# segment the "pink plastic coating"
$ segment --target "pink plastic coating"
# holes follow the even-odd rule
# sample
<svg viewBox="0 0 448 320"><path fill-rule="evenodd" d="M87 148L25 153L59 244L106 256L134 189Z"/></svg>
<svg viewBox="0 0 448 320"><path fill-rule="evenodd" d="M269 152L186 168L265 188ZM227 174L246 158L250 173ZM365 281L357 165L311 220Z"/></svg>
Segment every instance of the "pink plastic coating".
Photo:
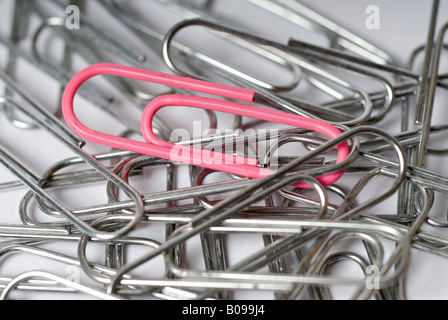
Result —
<svg viewBox="0 0 448 320"><path fill-rule="evenodd" d="M76 116L74 110L74 98L81 85L91 78L100 75L110 75L166 85L249 102L253 101L255 94L252 90L243 89L189 78L161 73L148 70L112 64L97 64L86 68L74 76L65 89L62 101L62 107L64 118L72 130L85 139L97 143L119 149L130 151L155 157L230 173L251 178L262 178L273 173L272 170L258 167L255 159L231 155L198 148L176 145L156 137L152 129L152 121L157 111L166 106L180 106L197 108L229 113L314 131L321 133L332 139L341 134L339 129L324 121L307 118L300 116L239 103L203 97L173 94L160 96L152 100L144 110L141 121L142 134L146 142L141 142L96 131L83 125ZM323 175L317 178L324 186L331 185L341 177L344 171ZM337 163L346 159L350 151L347 142L337 145L338 155ZM299 183L297 186L307 187L307 185Z"/></svg>

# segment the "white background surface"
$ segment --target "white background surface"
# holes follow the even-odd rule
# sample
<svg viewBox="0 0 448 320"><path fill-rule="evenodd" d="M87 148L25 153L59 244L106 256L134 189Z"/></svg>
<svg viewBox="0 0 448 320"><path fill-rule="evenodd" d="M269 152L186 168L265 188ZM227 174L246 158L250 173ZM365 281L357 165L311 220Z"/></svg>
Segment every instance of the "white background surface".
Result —
<svg viewBox="0 0 448 320"><path fill-rule="evenodd" d="M422 0L366 1L362 0L312 1L305 0L304 3L392 55L398 62L400 66L404 66L413 50L426 42L432 2ZM39 175L56 162L74 155L43 130L24 131L13 127L1 112L0 117L0 143ZM327 41L321 35L301 29L242 0L217 0L216 10L221 14L243 22L259 34L285 45L290 37L325 46ZM445 259L413 250L406 287L408 299L448 299L446 268L448 264ZM18 61L16 79L30 95L51 110L56 110L59 98L59 84L25 61ZM159 71L169 71L138 39L127 33L93 1L88 1L87 16L124 41L148 54L147 68ZM67 275L67 266L25 254L0 257L0 276L13 276L29 270L48 270L63 277ZM154 1L135 1L132 7L139 8L140 17L155 24L163 32L182 19ZM94 185L55 193L71 208L107 201L103 187ZM18 208L26 189L0 192L0 224L20 224ZM116 133L122 132L125 128L118 120L110 119L97 109L82 100L79 106L85 120L92 123L96 128ZM10 30L13 0L0 0L0 34L7 37ZM61 61L61 41L48 37L38 45L41 52L56 61ZM164 171L149 171L151 183L142 183L142 192L163 191ZM366 7L373 4L380 8L380 30L370 30L366 28ZM447 116L445 110L448 93L441 91L437 96L434 123L445 123ZM399 130L399 110L395 110L378 125L392 133ZM119 93L111 91L112 96L119 98L114 107L119 108L130 119L138 121L138 112L120 99ZM444 157L430 157L426 168L443 174L447 173ZM42 246L50 249L76 255L76 243L51 243ZM228 245L235 260L245 252L238 237L230 237ZM165 117L173 128L191 125L177 114L165 113ZM446 213L446 199L441 195L431 213L443 217ZM448 21L448 2L442 0L437 30ZM100 245L89 247L91 260L102 262L104 251ZM272 298L270 293L253 293L243 292L240 297L253 299ZM371 210L394 212L397 201L393 198L382 206ZM153 225L150 229L152 238L163 241L163 228ZM15 180L3 166L0 170L0 182ZM0 45L0 68L6 68L7 50ZM89 143L85 149L94 153L108 150L107 148ZM161 276L163 268L159 260L151 270L151 276ZM261 237L248 237L244 242L253 246L261 246ZM30 21L30 38L40 20L33 17ZM189 257L199 257L197 240L189 253ZM187 186L188 182L183 175L178 174L178 187ZM46 12L65 18L64 11L52 9ZM270 78L283 81L282 74L266 74ZM26 293L22 297L18 291L16 297L32 298L42 296ZM87 64L78 58L76 67L80 68ZM258 66L250 64L250 60L245 66L260 71ZM25 48L29 48L29 40L20 43ZM442 63L442 70L446 70L447 58ZM34 0L47 7L46 1ZM446 235L444 230L430 230ZM43 221L49 218L35 214ZM82 281L90 282L83 274ZM421 69L416 66L415 72L420 73ZM195 41L202 46L200 37ZM375 185L372 192L380 186ZM192 258L193 264L199 262ZM193 118L200 115L188 115ZM343 299L346 292L341 292Z"/></svg>

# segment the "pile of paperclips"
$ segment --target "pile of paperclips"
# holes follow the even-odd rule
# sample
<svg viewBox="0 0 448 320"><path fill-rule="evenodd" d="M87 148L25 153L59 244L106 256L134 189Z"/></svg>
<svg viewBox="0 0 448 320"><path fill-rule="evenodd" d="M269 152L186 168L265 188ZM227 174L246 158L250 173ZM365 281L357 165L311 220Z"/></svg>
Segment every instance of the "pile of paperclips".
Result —
<svg viewBox="0 0 448 320"><path fill-rule="evenodd" d="M0 299L79 299L216 300L259 299L283 300L308 299L408 299L409 287L421 292L435 290L428 277L443 287L442 270L448 256L446 208L448 177L443 172L447 149L435 147L438 139L442 142L447 124L435 117L435 104L446 104L447 74L442 71L448 24L440 29L440 1L427 2L425 16L431 18L420 47L409 53L407 65L401 65L391 55L321 14L317 5L312 9L296 0L233 0L234 17L221 10L229 1L148 0L143 1L97 0L2 0L1 10L11 16L10 30L0 30L2 60L0 78L3 88L0 141L2 219L0 223ZM268 31L277 27L263 23L268 17L294 27L286 39L275 39ZM240 17L250 13L260 30ZM299 33L317 35L322 43L310 41Z"/></svg>

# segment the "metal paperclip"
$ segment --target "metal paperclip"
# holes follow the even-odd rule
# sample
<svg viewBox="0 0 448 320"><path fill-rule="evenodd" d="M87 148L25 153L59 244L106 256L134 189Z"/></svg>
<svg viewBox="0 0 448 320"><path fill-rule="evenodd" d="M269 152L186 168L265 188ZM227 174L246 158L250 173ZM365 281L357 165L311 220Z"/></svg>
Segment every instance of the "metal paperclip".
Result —
<svg viewBox="0 0 448 320"><path fill-rule="evenodd" d="M67 72L67 73L71 71L70 70L72 65L72 57L73 53L69 45L65 44L63 52L63 59L61 63L61 68ZM75 0L70 3L78 8L79 8L80 12L83 12L85 8L85 4L86 4L84 0ZM61 106L59 103L57 110L55 112L56 117L60 118L62 117ZM61 101L62 100L62 96L65 86L61 86L59 96L59 101Z"/></svg>
<svg viewBox="0 0 448 320"><path fill-rule="evenodd" d="M32 52L35 59L46 68L52 70L58 68L48 61L37 51L37 43L40 36L45 28L52 28L63 38L67 46L71 47L71 51L79 53L87 62L92 63L102 62L108 60L105 54L98 49L106 51L108 55L112 55L117 58L138 67L146 67L142 64L146 59L143 54L129 48L98 28L86 18L82 19L82 29L75 33L67 32L64 19L57 17L52 17L45 19L45 14L35 5L34 10L41 18L45 20L42 24L33 35ZM122 79L118 80L111 78L110 81L131 101L140 108L155 96L137 89L131 84ZM110 105L100 104L95 104L99 107L121 121L129 128L138 132L138 125L131 120L124 118L122 114L118 114ZM161 118L156 118L158 134L162 137L167 137L169 129L166 123ZM90 85L86 90L92 90ZM60 113L60 108L55 112Z"/></svg>
<svg viewBox="0 0 448 320"><path fill-rule="evenodd" d="M137 90L131 83L127 83L125 79L115 79L110 79L118 88L118 89L134 102L137 106L144 107L156 95ZM64 19L56 18L51 18L36 31L33 40L33 52L37 60L42 60L36 49L37 37L46 25L53 28L60 29L61 35L65 37L70 36L67 40L71 39L74 40L72 34L66 34ZM132 66L143 68L148 68L142 64L142 55L138 55L134 59L132 55L128 58L119 52L115 55L122 60L126 61ZM103 62L105 60L100 53L91 46L88 50L91 51L96 51L92 54L84 53L85 50L81 50L81 55L92 63ZM165 138L169 138L169 127L163 119L156 118L158 130L160 131L158 135ZM92 23L85 19L82 20L89 28L93 29L96 35L95 39L103 37L103 33L95 28ZM113 108L100 106L101 108L119 119L122 115L115 113ZM139 131L135 123L133 123L125 119L121 119L127 126L137 132ZM81 41L85 37L90 41L92 36L83 36L77 32L75 38L80 38ZM107 47L114 46L116 41L110 44L104 43ZM210 117L214 117L213 112L207 111ZM117 17L121 16L122 12L115 12ZM122 47L121 43L120 46L112 52L115 52ZM175 92L171 87L168 93ZM181 93L185 93L184 90L176 89ZM45 61L41 62L47 66L49 63ZM73 44L73 50L79 50ZM106 39L114 40L107 36ZM79 43L84 47L85 43ZM155 49L147 47L152 51ZM92 44L96 47L96 42ZM161 35L161 39L163 39L163 35ZM102 45L104 41L100 41ZM135 55L133 51L130 53ZM47 67L52 68L52 66Z"/></svg>
<svg viewBox="0 0 448 320"><path fill-rule="evenodd" d="M105 50L117 57L129 63L143 63L146 59L145 54L125 43L121 42L111 35L106 30L96 27L94 23L84 15L80 20L81 25L79 30L77 30L76 38L82 39ZM46 25L57 27L59 24L56 17L50 18L47 17L39 6L33 5L34 13L41 17L44 22L36 31L33 37L33 47L35 47L35 43L37 38L36 34L40 33L42 28ZM65 5L56 0L46 0L55 4L63 10L67 9ZM95 54L95 50L87 46L81 49L83 50L87 50L91 49L91 54ZM80 2L77 5L81 10L83 6L79 6ZM88 56L87 52L84 57ZM51 22L53 18L54 22ZM67 45L71 45L69 42Z"/></svg>
<svg viewBox="0 0 448 320"><path fill-rule="evenodd" d="M70 288L72 288L80 292L86 293L91 295L97 298L108 300L122 300L122 299L105 293L94 289L90 287L85 286L55 275L45 272L37 271L32 272L28 272L20 275L16 277L7 284L3 290L0 296L0 300L5 300L13 289L17 286L22 282L26 280L32 280L36 279L41 280L50 280Z"/></svg>
<svg viewBox="0 0 448 320"><path fill-rule="evenodd" d="M438 80L439 69L444 37L448 29L448 24L445 24L441 29L438 36L435 50L434 59L430 73L429 87L422 119L422 137L418 146L417 153L417 161L416 165L423 167L427 148L428 148L430 128L431 124L434 103Z"/></svg>
<svg viewBox="0 0 448 320"><path fill-rule="evenodd" d="M236 271L230 270L223 272L206 272L186 270L175 270L171 267L172 272L183 279L167 282L172 285L187 288L192 288L213 289L205 292L197 297L199 299L204 299L215 293L218 290L226 289L241 290L247 290L264 289L268 290L283 291L288 290L295 284L301 284L305 283L319 285L350 284L356 286L363 286L363 280L345 279L330 277L321 277L281 274L259 274L251 272L246 272L235 267ZM372 225L334 222L330 223L324 223L320 221L297 221L297 225L307 226L311 228L324 229L331 226L334 230L338 229L343 226L344 229L350 229L359 228L358 231L374 232L376 227ZM165 282L154 280L145 280L135 281L122 279L121 285L135 285L139 284L149 286L155 286ZM293 249L305 244L308 239L298 239L295 237L285 237L278 241L284 242L288 240ZM250 262L254 263L258 259L266 256L268 252L265 249L253 255L243 262L245 264ZM402 263L394 275L387 275L385 283L392 281L404 271ZM395 229L389 230L383 229L382 231L390 232L395 235L396 239L400 239ZM249 271L256 270L260 265L256 264L245 270ZM408 253L402 252L403 258ZM290 247L283 251L289 252ZM345 236L345 232L342 232L342 236ZM263 260L262 265L267 262ZM272 245L269 250L273 249Z"/></svg>
<svg viewBox="0 0 448 320"><path fill-rule="evenodd" d="M372 61L382 64L395 64L395 59L389 54L375 46L358 36L315 11L301 3L297 1L285 0L277 0L271 1L263 0L259 1L249 0L254 5L259 6L296 24L313 31L318 31L328 36L330 43L330 47L335 47L336 45L358 54Z"/></svg>
<svg viewBox="0 0 448 320"><path fill-rule="evenodd" d="M436 92L438 84L438 77L441 55L443 47L443 40L448 28L448 24L445 24L441 29L437 38L436 47L433 55L431 57L432 43L427 45L427 55L425 56L424 77L422 80L421 88L417 102L417 119L416 123L422 125L421 134L421 138L417 146L410 151L410 163L418 167L424 167L426 157L429 144L429 137L431 129L432 116ZM439 2L435 0L433 4L432 21L429 38L428 41L430 41L432 30L436 27L434 26L437 13L437 9ZM414 198L415 192L414 192L408 188L407 192L409 201L408 202L407 208L409 208L411 202L415 201ZM428 58L428 50L430 55ZM429 61L428 59L432 57Z"/></svg>
<svg viewBox="0 0 448 320"><path fill-rule="evenodd" d="M57 252L54 252L34 246L39 243L58 241L77 241L79 236L65 236L60 235L59 237L53 236L40 232L40 235L35 234L41 238L36 238L33 243L28 243L27 245L21 244L12 244L3 247L0 251L0 256L6 256L12 253L24 253L42 257L63 263L71 266L80 267L80 263L77 258L68 256ZM42 290L58 292L73 292L73 290L67 290L71 287L58 286L56 282L52 281L40 282L33 282L18 287L18 289L25 290ZM113 274L113 270L107 268L96 264L91 267L105 274ZM32 233L29 233L31 238Z"/></svg>
<svg viewBox="0 0 448 320"><path fill-rule="evenodd" d="M342 45L344 43L349 48L366 58L371 62L375 62L379 65L390 65L394 62L390 55L382 51L366 41L358 37L327 19L300 3L284 3L263 1L261 2L251 2L254 4L269 10L271 12L283 16L286 20L290 20L297 23L302 26L309 28L310 24L314 26L310 28L316 31L320 31L327 35L331 40L332 47L337 43ZM167 5L175 11L180 13L188 20L198 18L209 21L233 26L237 25L239 29L247 29L247 27L238 23L238 21L226 19L211 13L210 7L213 5L204 5L204 9L200 12L187 4L180 1L176 1L158 0ZM311 73L304 73L303 76L312 84L320 88L329 94L341 99L342 93L337 92L321 81ZM297 58L291 60L291 57L286 57L286 60L296 63L303 69L309 69L309 65L302 61L297 61ZM390 95L390 90L386 90L386 95ZM298 22L307 20L303 24ZM388 110L388 106L385 106L384 110ZM387 80L384 85L388 86ZM312 67L311 71L316 69ZM280 55L285 58L284 54ZM229 39L234 39L230 36ZM302 102L302 107L305 107ZM304 14L306 11L308 15ZM312 106L316 109L316 106ZM224 70L219 71L224 72Z"/></svg>
<svg viewBox="0 0 448 320"><path fill-rule="evenodd" d="M32 51L34 58L48 69L56 69L58 68L48 61L38 52L37 45L39 39L42 33L46 28L50 28L63 38L66 44L70 47L72 51L80 54L89 64L103 62L111 59L104 56L106 55L98 50L97 46L106 50L108 54L112 54L121 60L123 60L132 65L143 67L142 61L144 60L143 54L137 54L126 47L126 52L121 49L125 46L120 43L118 44L109 36L84 19L82 21L83 27L79 32L73 33L67 31L64 18L52 17L45 20L42 24L36 31L33 36ZM138 107L144 105L154 96L138 90L133 86L122 79L117 81L113 77L110 81L129 99ZM138 131L138 124L124 118L122 114L114 113L113 109L108 105L98 104L99 107L121 121L129 128ZM167 125L160 119L156 119L161 135L166 137L168 129ZM44 19L43 13L38 13ZM96 39L103 39L107 40L96 41ZM61 110L55 111L61 114ZM85 44L91 44L89 47Z"/></svg>
<svg viewBox="0 0 448 320"><path fill-rule="evenodd" d="M64 175L56 176L56 173L60 170L77 165L85 164L84 160L78 157L64 160L53 165L42 175L41 181L41 186L46 189L58 187L65 187L71 185L79 186L81 184L101 181L106 183L108 180L102 175L95 170L72 172ZM92 156L98 161L114 160L124 158L128 158L134 155L133 153L120 151L114 151L112 152ZM47 215L61 217L61 214L38 197L36 197L35 200L38 207ZM137 170L132 173L135 174L140 174Z"/></svg>
<svg viewBox="0 0 448 320"><path fill-rule="evenodd" d="M347 43L353 41L349 47L359 54L361 51L363 56L368 57L377 62L384 64L388 62L392 63L393 59L387 54L366 41L358 37L315 12L300 3L277 3L262 1L264 2L251 2L254 4L264 8L271 12L282 16L287 20L291 20L296 23L297 19L290 18L295 14L296 17L301 16L306 12L304 20L309 20L303 24L298 23L303 27L309 28L310 23L315 26L311 28L315 31L323 31L331 40L331 45ZM177 0L159 0L170 8L182 15L187 20L198 18L212 22L235 26L239 29L248 29L245 25L234 19L223 18L211 12L212 4L206 5L200 11L187 4ZM325 90L331 94L335 91L329 87L323 82L319 80L311 74L304 74L304 77L311 83ZM240 38L227 37L233 42ZM306 65L298 64L302 67L306 69ZM286 60L296 63L286 57ZM337 92L335 96L341 96ZM300 17L298 21L303 21ZM328 29L324 28L323 26L330 28ZM275 50L273 53L278 54Z"/></svg>
<svg viewBox="0 0 448 320"><path fill-rule="evenodd" d="M113 233L104 233L94 230L88 225L79 219L69 210L63 206L52 196L40 186L40 179L18 160L13 158L5 149L1 149L1 162L12 172L29 187L53 207L62 213L79 228L99 238L113 238L126 233L136 227L143 214L143 204L140 196L129 185L125 183L100 163L80 148L78 140L70 139L73 135L69 132L67 137L65 126L61 127L53 127L54 122L57 126L60 122L56 120L52 122L48 121L54 119L54 115L50 114L21 89L11 80L0 72L0 76L8 85L11 88L22 96L31 106L35 111L48 116L44 121L18 104L17 106L20 110L26 113L41 126L56 136L64 145L84 159L84 161L100 173L109 179L113 180L132 198L135 203L136 209L135 221L124 228Z"/></svg>
<svg viewBox="0 0 448 320"><path fill-rule="evenodd" d="M372 103L368 94L364 90L353 84L339 77L329 73L328 71L300 58L297 50L289 46L280 44L236 29L212 22L200 19L193 19L180 22L171 28L165 36L163 47L164 58L167 65L175 72L179 74L186 75L198 78L177 67L171 55L173 37L182 29L191 26L202 26L218 32L225 33L237 38L241 38L262 45L276 49L277 54L283 57L292 63L295 63L303 69L321 76L341 87L359 94L361 103L364 107L363 113L354 119L337 121L325 120L332 123L349 126L359 125L366 122L370 116L372 111ZM318 112L323 112L323 114L334 114L337 120L341 115L332 110L317 105L295 100L294 104L278 95L256 86L240 78L236 75L228 72L223 67L217 67L206 61L202 61L194 56L190 56L189 59L212 70L219 75L224 77L241 86L249 88L256 92L256 100L264 103L268 103L278 108L284 109L289 112L312 118L320 118L313 113ZM393 92L389 89L389 97L387 104L391 104L395 98L390 97ZM385 82L381 83L386 83L386 87L391 87ZM366 70L361 74L366 75ZM356 72L361 73L359 69Z"/></svg>
<svg viewBox="0 0 448 320"><path fill-rule="evenodd" d="M433 56L433 51L435 39L436 25L440 2L439 0L433 0L432 5L430 24L428 34L427 41L425 47L425 56L424 60L423 73L421 81L420 88L417 98L417 106L416 123L422 123L425 111L424 110L424 106L426 102L428 93L428 89L430 80L430 75ZM418 161L421 162L421 160Z"/></svg>
<svg viewBox="0 0 448 320"><path fill-rule="evenodd" d="M64 66L50 64L36 50L32 57L8 41L0 40L11 47L10 53L29 61L56 78L65 90L61 105L70 128L83 138L76 136L54 115L37 102L7 74L0 74L8 91L17 93L25 102L16 101L12 96L0 97L0 102L29 117L32 124L47 130L76 155L51 164L43 174L35 173L5 148L0 148L0 160L19 180L0 184L0 190L28 187L18 209L23 225L0 225L0 256L4 259L16 251L81 268L93 283L87 286L64 279L56 273L34 271L0 277L1 299L12 298L13 289L88 294L100 299L148 298L165 299L233 299L239 290L266 290L277 300L310 299L332 299L333 285L351 288L350 299L406 299L406 280L412 250L448 258L448 238L427 228L446 228L446 222L435 219L436 193L448 193L448 178L425 167L418 160L430 153L439 154L443 152L428 145L430 136L447 128L446 124L433 124L430 120L436 89L444 88L446 75L438 71L446 25L432 48L439 1L435 0L427 47L418 47L413 53L407 70L397 67L391 57L300 3L284 0L250 2L281 16L286 13L302 26L328 34L332 50L293 40L283 45L247 33L245 28L233 29L221 25L225 21L212 12L210 0L198 12L177 0L160 2L211 20L187 20L174 25L166 34L159 33L127 12L114 11L122 7L117 0L100 0L96 3L108 9L145 42L148 36L166 51L147 45L148 50L158 53L172 71L185 74L174 62L181 61L193 79L139 69L144 66L136 60L134 68L107 64L89 67L69 81L69 74L63 74ZM218 32L223 30L225 39L243 37L256 46L270 45L279 60L303 71L300 77L331 98L329 102L316 104L298 99L285 89L247 75L174 40L177 29L196 24ZM92 86L81 86L86 78L108 75L144 80L150 75L158 77L177 94L146 96L140 127L125 123L127 129L117 136L104 137L103 133L87 128L74 116L73 101L78 89L95 104L102 100ZM262 139L275 140L264 153L252 148L259 136L233 133L192 139L174 143L168 142L167 132L152 131L152 118L164 106L209 107L210 129L218 129L218 110L235 113L233 129L251 129L289 117L288 128L264 135ZM50 193L58 188L71 188L85 183L97 183L107 196L104 202L68 209ZM245 152L216 153L214 159L231 160L229 167L241 160L237 171L186 160L187 168L176 166L169 150L189 150L183 154L202 161L207 151L245 145ZM133 187L132 177L150 166L167 172L162 191L146 191ZM373 125L384 119L402 99L402 132L391 134ZM255 236L259 246L250 248L236 260L228 259L233 254L226 237ZM425 114L422 128L413 129L408 126L409 107L415 98ZM329 266L346 259L362 269L360 274L327 272ZM42 248L51 242L77 244L77 252L72 256ZM352 75L365 77L381 89L370 92L343 78ZM82 149L85 143L82 139L113 147L109 152L91 155ZM289 148L294 143L307 150L304 154L271 158L282 148ZM189 265L188 244L198 244L200 269ZM423 76L412 71L414 60L425 48L426 62ZM369 266L377 266L380 289L367 287ZM139 266L159 262L162 272L156 276L140 273ZM89 258L90 246L99 247L105 254L102 262ZM120 85L115 88L138 99L139 91L125 78L129 91ZM187 185L180 188L176 185L177 169L185 169ZM211 76L231 81L236 87L215 84L204 80ZM390 205L381 210L372 210L398 195L397 213ZM325 124L323 133L311 126L301 126L296 120L303 117L303 123ZM148 145L164 151L167 156L146 152ZM379 178L381 184L374 194L367 191ZM258 120L243 122L243 117L263 114ZM247 175L247 169L262 171L264 176ZM151 231L155 226L162 234L156 242ZM127 255L126 246L136 246L137 254ZM45 222L39 221L34 208L45 214ZM341 47L358 54L353 56L334 49ZM93 41L92 52L100 52L101 45ZM419 152L422 135L426 142L424 152ZM202 94L219 95L220 99L204 98ZM54 25L56 31L63 24L60 17ZM135 133L147 142L132 140ZM131 143L138 142L138 148L126 148ZM395 83L386 79L382 74L394 77ZM42 29L52 25L43 19ZM65 2L52 0L63 9ZM347 250L346 241L356 246ZM65 57L78 51L67 50ZM65 50L72 44L64 42ZM347 97L339 88L350 93Z"/></svg>
<svg viewBox="0 0 448 320"><path fill-rule="evenodd" d="M35 67L49 75L56 80L62 85L64 85L69 82L70 77L64 72L59 69L54 68L50 68L46 65L41 63L23 49L16 46L3 36L0 36L0 42L5 46L15 55L16 59L19 57L30 63ZM108 106L113 98L106 96L93 87L89 86L81 89L80 94L96 105L97 105L106 110Z"/></svg>
<svg viewBox="0 0 448 320"><path fill-rule="evenodd" d="M229 65L224 66L227 70L251 83L255 83L264 89L276 91L289 91L297 86L301 79L301 73L298 67L279 56L269 50L259 46L253 46L250 42L240 41L235 44L242 46L267 60L279 65L283 68L288 69L292 74L292 81L284 85L277 85L269 83L257 77L252 76ZM138 33L142 33L156 41L158 41L161 45L165 34L159 32L140 22L140 23L136 21L135 17L130 18L129 12L115 1L106 2L105 0L101 0L104 5L110 10L126 25L127 25ZM207 61L215 66L222 66L222 63L206 55L196 51L186 45L177 42L173 44L182 54L192 55L199 59ZM170 3L167 7L172 8ZM183 11L181 15L185 15Z"/></svg>
<svg viewBox="0 0 448 320"><path fill-rule="evenodd" d="M14 7L13 22L10 39L9 39L12 44L17 45L22 39L26 37L27 33L27 27L28 23L26 22L28 19L28 3L23 0L16 0L14 3ZM15 115L14 108L7 105L5 107L5 112L9 120L15 125L22 128L34 128L36 127L32 124L20 119ZM10 49L8 58L8 62L5 73L10 77L14 77L16 62L16 56ZM4 94L5 97L10 97L11 93L7 87Z"/></svg>
<svg viewBox="0 0 448 320"><path fill-rule="evenodd" d="M359 127L350 130L333 139L312 151L306 156L295 160L281 168L275 173L267 177L254 182L252 185L245 190L244 194L239 194L222 201L212 208L205 211L197 216L188 224L177 231L177 235L170 238L157 249L133 262L124 266L117 275L110 283L108 292L114 292L116 286L120 280L122 274L126 273L134 268L158 255L169 248L205 230L245 207L261 198L275 190L277 185L272 186L272 184L277 178L282 176L307 158L309 158L333 145L337 145L341 141L365 130L370 133L382 136L385 133L375 128L369 128ZM378 197L367 202L352 210L352 212L360 211L364 208L380 200L388 197L396 191L404 179L404 175L406 171L406 164L401 147L393 138L386 135L387 139L391 139L396 147L397 154L400 162L401 173L391 188ZM251 194L256 190L262 186L267 187L248 200L246 195ZM288 184L290 176L288 179L282 178L282 186ZM328 166L327 170L332 167L341 165Z"/></svg>

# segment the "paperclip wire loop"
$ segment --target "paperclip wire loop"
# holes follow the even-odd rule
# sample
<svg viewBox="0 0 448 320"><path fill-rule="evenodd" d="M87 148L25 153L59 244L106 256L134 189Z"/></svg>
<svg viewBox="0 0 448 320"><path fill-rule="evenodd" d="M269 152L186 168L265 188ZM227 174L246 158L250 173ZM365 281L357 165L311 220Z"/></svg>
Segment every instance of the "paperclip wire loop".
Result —
<svg viewBox="0 0 448 320"><path fill-rule="evenodd" d="M252 44L242 41L234 41L223 36L228 40L232 41L233 43L245 48L262 57L291 71L293 77L290 82L282 85L270 83L235 68L229 65L223 63L201 52L196 51L192 48L179 42L172 44L184 55L192 56L202 61L206 60L209 63L218 68L224 68L233 75L243 78L250 83L271 91L289 91L297 87L302 78L302 72L299 67L272 53L268 48ZM165 35L154 29L146 23L137 19L122 5L116 1L110 1L100 0L101 3L120 21L125 25L134 33L141 38L143 34L146 39L154 40L158 43L163 43ZM190 11L187 13L179 13L186 18L191 16L191 14L199 18L204 16L203 14L193 13ZM160 51L155 53L160 55ZM208 19L212 17L208 16ZM160 57L163 59L163 55Z"/></svg>
<svg viewBox="0 0 448 320"><path fill-rule="evenodd" d="M5 287L0 296L0 300L5 300L10 292L22 282L29 279L46 279L51 280L83 293L89 294L96 298L104 300L123 300L122 298L114 295L107 294L99 290L88 287L74 282L57 276L49 273L37 271L32 271L21 274L8 283L9 284Z"/></svg>
<svg viewBox="0 0 448 320"><path fill-rule="evenodd" d="M297 101L299 104L294 103L289 99L285 99L274 93L270 92L248 82L243 79L228 72L222 68L218 68L207 61L199 61L199 59L195 59L202 67L212 71L228 79L237 85L249 88L255 91L255 101L268 103L272 105L292 113L306 117L341 125L350 126L360 125L366 122L371 115L373 105L369 95L365 91L341 78L309 63L299 57L297 50L287 45L285 45L223 25L201 19L191 19L182 21L173 26L166 34L163 42L163 46L162 50L165 63L172 71L179 75L188 76L190 75L177 66L172 56L173 40L175 35L184 28L194 26L201 26L220 33L227 33L232 36L253 42L259 45L276 49L277 53L303 69L322 76L337 85L352 91L361 98L361 102L364 107L362 114L351 120L334 122L334 118L330 121L321 118L308 111L319 109L319 112L325 111L324 113L328 115L329 112L334 113L327 108L323 108L315 104L311 105ZM186 60L191 60L196 57L190 57ZM197 74L191 77L197 78ZM340 118L336 114L336 119Z"/></svg>
<svg viewBox="0 0 448 320"><path fill-rule="evenodd" d="M148 70L107 63L93 65L83 70L73 77L65 90L62 103L64 116L71 129L84 138L93 142L164 159L181 162L252 178L261 178L273 173L273 170L257 167L255 159L230 155L192 147L180 146L158 139L152 131L152 120L156 112L160 109L167 106L185 106L235 114L288 125L321 133L332 139L340 135L341 131L332 125L323 121L254 106L209 98L183 95L163 95L152 100L143 112L141 126L143 136L147 142L136 141L99 132L86 127L77 118L74 111L74 98L78 89L90 78L100 75L109 75L156 83L248 102L253 102L255 91L173 75L166 74ZM341 171L319 177L319 181L325 185L330 185L339 179L345 171ZM338 163L344 161L348 156L350 152L348 144L345 142L338 145ZM183 151L180 157L178 151Z"/></svg>

